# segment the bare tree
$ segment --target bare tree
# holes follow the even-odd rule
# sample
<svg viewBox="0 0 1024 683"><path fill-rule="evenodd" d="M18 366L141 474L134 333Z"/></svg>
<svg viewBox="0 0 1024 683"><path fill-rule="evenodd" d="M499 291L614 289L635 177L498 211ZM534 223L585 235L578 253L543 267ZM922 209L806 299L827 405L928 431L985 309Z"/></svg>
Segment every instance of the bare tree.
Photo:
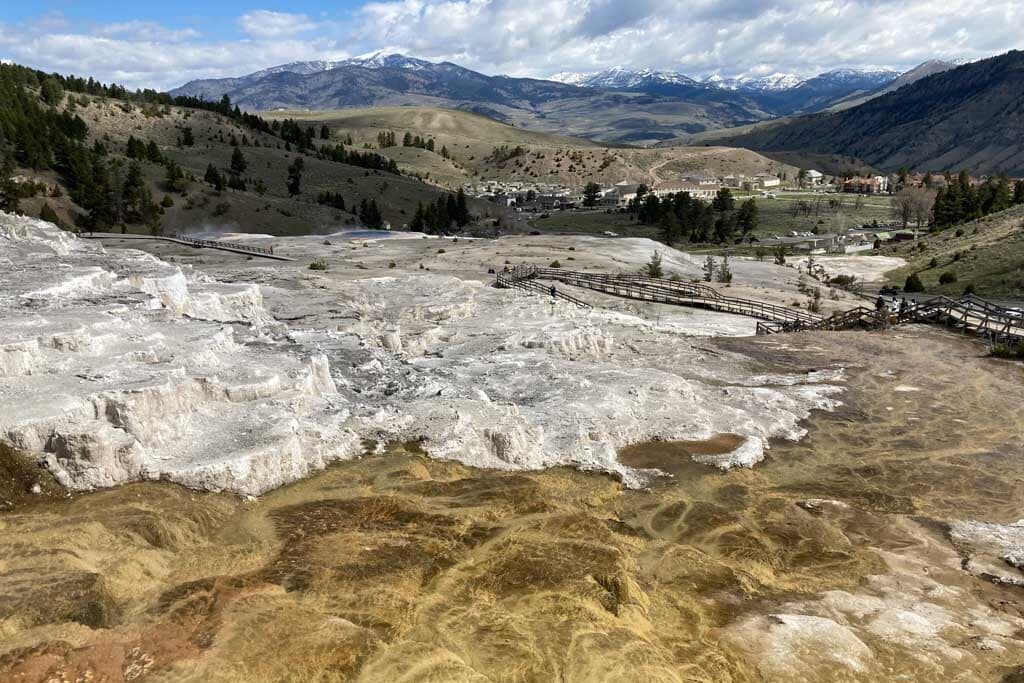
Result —
<svg viewBox="0 0 1024 683"><path fill-rule="evenodd" d="M892 201L892 216L901 222L902 227L906 228L910 222L914 221L917 227L929 222L934 201L935 193L925 188L911 187L906 187L894 195Z"/></svg>

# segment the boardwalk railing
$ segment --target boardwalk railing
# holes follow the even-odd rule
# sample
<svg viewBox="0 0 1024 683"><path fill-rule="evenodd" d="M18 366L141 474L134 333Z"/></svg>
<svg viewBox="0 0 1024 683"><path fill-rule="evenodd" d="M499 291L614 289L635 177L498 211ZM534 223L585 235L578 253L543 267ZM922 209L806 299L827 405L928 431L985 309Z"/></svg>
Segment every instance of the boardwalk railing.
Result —
<svg viewBox="0 0 1024 683"><path fill-rule="evenodd" d="M531 277L527 277L525 271L519 270L524 267L520 266L510 271L498 273L495 285L500 288L510 288L534 294L552 295L551 288L542 284ZM555 299L566 301L583 308L592 308L589 303L560 291L555 288L553 295Z"/></svg>
<svg viewBox="0 0 1024 683"><path fill-rule="evenodd" d="M715 289L705 285L661 278L651 278L639 275L586 273L553 268L540 268L532 266L517 266L498 275L496 285L500 287L516 287L530 292L550 293L552 288L540 284L537 280L553 281L625 298L702 308L743 315L771 321L789 321L813 323L819 321L821 317L796 309L783 307L765 302L724 296ZM568 299L582 306L590 305L564 293L561 289L554 288L556 297Z"/></svg>
<svg viewBox="0 0 1024 683"><path fill-rule="evenodd" d="M194 238L181 234L176 234L174 238L179 241L200 248L209 248L228 249L262 255L273 255L272 249L268 248L258 247L246 244Z"/></svg>
<svg viewBox="0 0 1024 683"><path fill-rule="evenodd" d="M541 284L538 280L553 281L625 298L702 308L759 318L755 332L760 335L816 330L878 329L897 324L910 323L939 324L983 337L990 343L1017 346L1024 344L1024 313L1006 308L972 295L957 299L942 296L910 304L898 313L864 307L858 307L823 317L795 308L789 308L760 301L725 296L713 288L703 284L625 274L600 274L530 266L517 266L498 275L496 286L514 288L533 293L550 294L583 307L591 306L557 288Z"/></svg>
<svg viewBox="0 0 1024 683"><path fill-rule="evenodd" d="M757 324L757 334L770 334L808 330L877 329L891 325L909 323L939 324L982 337L990 343L1017 346L1024 344L1024 315L1017 311L1003 307L970 294L958 300L943 296L912 303L895 314L885 309L880 311L861 307L835 314L816 323L809 323L790 321L775 321Z"/></svg>

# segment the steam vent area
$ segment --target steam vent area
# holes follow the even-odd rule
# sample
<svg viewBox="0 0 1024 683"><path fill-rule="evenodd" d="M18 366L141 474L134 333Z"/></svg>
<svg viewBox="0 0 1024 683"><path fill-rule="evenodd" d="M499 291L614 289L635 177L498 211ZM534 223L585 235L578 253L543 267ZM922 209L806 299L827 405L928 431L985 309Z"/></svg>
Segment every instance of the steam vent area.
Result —
<svg viewBox="0 0 1024 683"><path fill-rule="evenodd" d="M1024 365L992 356L979 338L924 321L837 331L808 323L808 277L848 273L869 287L906 262L891 256L821 257L810 274L806 262L731 258L732 282L703 282L705 259L644 239L549 234L480 239L363 231L299 237L225 233L214 240L259 248L250 252L128 236L81 237L40 220L0 213L0 681L476 683L934 681L1021 683L1024 679ZM872 300L816 282L822 293L814 319L852 317ZM635 295L653 257L660 259L659 297ZM758 303L756 314L724 300Z"/></svg>

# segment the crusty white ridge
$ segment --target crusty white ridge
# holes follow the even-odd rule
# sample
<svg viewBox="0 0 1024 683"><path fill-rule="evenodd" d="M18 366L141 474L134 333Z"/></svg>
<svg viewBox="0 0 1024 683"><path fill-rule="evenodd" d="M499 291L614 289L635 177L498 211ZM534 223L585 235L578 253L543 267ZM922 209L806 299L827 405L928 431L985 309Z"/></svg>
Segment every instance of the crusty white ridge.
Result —
<svg viewBox="0 0 1024 683"><path fill-rule="evenodd" d="M0 439L39 456L64 484L81 490L143 479L166 479L197 488L259 494L390 439L419 439L430 455L503 470L569 465L615 473L629 486L643 485L647 475L617 463L617 448L649 439L699 439L729 431L747 437L738 451L706 460L722 468L758 463L772 437L798 439L805 433L798 423L812 410L834 407L840 370L803 376L751 375L742 356L709 350L671 326L660 326L620 313L584 311L449 276L413 273L343 282L293 266L274 265L272 284L226 283L135 250L105 250L38 220L0 214Z"/></svg>

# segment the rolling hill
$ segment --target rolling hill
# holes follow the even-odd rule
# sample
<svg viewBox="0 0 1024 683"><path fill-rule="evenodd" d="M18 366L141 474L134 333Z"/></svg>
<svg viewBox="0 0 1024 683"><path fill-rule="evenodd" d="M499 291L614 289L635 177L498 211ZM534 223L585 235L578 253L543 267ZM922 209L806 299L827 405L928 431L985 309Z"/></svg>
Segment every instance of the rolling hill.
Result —
<svg viewBox="0 0 1024 683"><path fill-rule="evenodd" d="M403 170L450 188L469 182L487 179L580 186L591 180L609 185L622 180L651 183L678 177L681 173L696 173L710 175L772 173L796 174L795 168L747 150L724 147L629 148L605 147L588 140L527 130L464 111L421 107L382 107L315 112L280 111L267 114L269 118L294 118L304 125L328 126L332 139L352 138L355 148L367 145L378 147L380 133L393 134L398 145L376 149L380 154L393 158ZM400 145L405 133L434 141L434 151Z"/></svg>
<svg viewBox="0 0 1024 683"><path fill-rule="evenodd" d="M765 152L799 152L821 154L839 154L861 158L870 164L889 171L905 166L915 169L941 171L965 168L980 174L1004 172L1014 175L1024 175L1024 52L1013 51L1003 55L971 63L924 77L894 91L843 111L812 115L752 128L740 133L710 134L703 136L703 142L741 146Z"/></svg>
<svg viewBox="0 0 1024 683"><path fill-rule="evenodd" d="M918 241L890 247L885 252L907 259L908 265L889 274L890 283L902 286L908 274L917 273L928 294L961 295L969 284L977 295L997 299L1024 300L1024 206L1015 206L1002 212L996 213L965 224L927 235ZM946 283L939 280L947 273L946 278Z"/></svg>

